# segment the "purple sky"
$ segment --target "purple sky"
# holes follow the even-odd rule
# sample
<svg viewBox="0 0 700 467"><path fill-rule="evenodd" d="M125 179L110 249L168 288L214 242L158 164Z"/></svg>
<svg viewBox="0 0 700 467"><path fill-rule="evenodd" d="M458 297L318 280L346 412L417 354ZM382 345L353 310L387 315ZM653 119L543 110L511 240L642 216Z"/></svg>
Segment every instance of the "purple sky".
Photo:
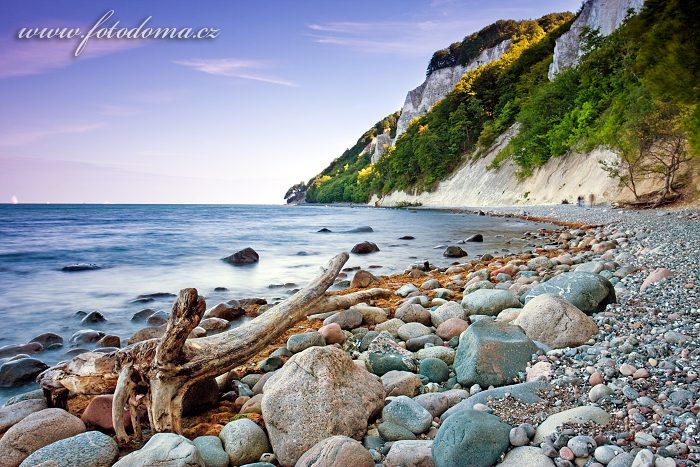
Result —
<svg viewBox="0 0 700 467"><path fill-rule="evenodd" d="M281 203L284 192L293 183L311 178L354 142L367 128L402 105L407 91L421 83L431 53L498 19L534 18L551 11L577 11L580 0L555 0L535 2L529 0L337 1L133 1L69 1L3 0L0 9L0 202L10 202L14 195L20 202ZM72 57L79 40L17 40L16 33L22 27L79 27L86 31L110 8L116 12L105 25L135 27L150 15L152 27L213 27L221 30L214 40L90 40L79 58Z"/></svg>

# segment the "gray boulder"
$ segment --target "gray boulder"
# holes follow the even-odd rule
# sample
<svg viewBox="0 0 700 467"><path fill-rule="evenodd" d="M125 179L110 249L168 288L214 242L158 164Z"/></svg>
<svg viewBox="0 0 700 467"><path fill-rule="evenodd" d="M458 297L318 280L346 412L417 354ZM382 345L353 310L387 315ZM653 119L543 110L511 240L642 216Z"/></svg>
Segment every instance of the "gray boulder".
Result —
<svg viewBox="0 0 700 467"><path fill-rule="evenodd" d="M221 441L232 465L240 465L253 462L259 460L261 455L271 450L267 436L263 430L256 423L249 419L238 419L226 424L219 434Z"/></svg>
<svg viewBox="0 0 700 467"><path fill-rule="evenodd" d="M196 438L192 442L196 447L206 466L207 467L228 467L229 463L229 456L224 450L220 438L216 436L201 436Z"/></svg>
<svg viewBox="0 0 700 467"><path fill-rule="evenodd" d="M357 366L345 352L333 346L321 347L312 347L291 357L286 364L267 381L262 401L262 412L273 449L282 465L293 465L304 453L321 440L334 435L341 435L360 440L367 430L367 422L383 408L385 395L384 388L379 378Z"/></svg>
<svg viewBox="0 0 700 467"><path fill-rule="evenodd" d="M488 320L480 320L469 327L460 340L455 358L454 367L458 381L464 386L468 387L478 383L481 387L500 386L513 383L519 372L524 372L528 362L530 362L532 354L537 351L537 347L532 340L525 335L520 328L506 323Z"/></svg>
<svg viewBox="0 0 700 467"><path fill-rule="evenodd" d="M205 464L195 445L191 441L184 437L173 433L157 433L139 450L131 453L119 460L113 467L131 467L135 466L146 467L205 467Z"/></svg>
<svg viewBox="0 0 700 467"><path fill-rule="evenodd" d="M513 308L521 306L519 299L511 291L496 289L479 289L464 296L461 304L464 309L467 316L476 315L481 315L496 316L503 310L507 308Z"/></svg>
<svg viewBox="0 0 700 467"><path fill-rule="evenodd" d="M316 346L325 346L325 339L319 332L313 331L290 336L286 346L289 351L293 353L298 353L311 347Z"/></svg>
<svg viewBox="0 0 700 467"><path fill-rule="evenodd" d="M406 428L415 434L419 434L425 432L430 428L432 420L432 415L424 408L414 400L406 396L398 396L389 403L382 411L382 417L384 421L387 421Z"/></svg>
<svg viewBox="0 0 700 467"><path fill-rule="evenodd" d="M471 410L464 410L453 415L442 424L439 429L432 446L433 460L436 467L488 467L493 465L510 445L509 438L511 426L503 422L496 416L483 412Z"/></svg>
<svg viewBox="0 0 700 467"><path fill-rule="evenodd" d="M100 467L111 467L119 454L118 444L109 436L98 431L89 431L75 436L57 441L34 452L21 463L19 467L79 467L83 466Z"/></svg>
<svg viewBox="0 0 700 467"><path fill-rule="evenodd" d="M4 407L0 407L0 436L11 427L32 413L48 408L45 399L27 399Z"/></svg>
<svg viewBox="0 0 700 467"><path fill-rule="evenodd" d="M48 368L48 365L38 359L25 357L14 360L7 361L0 366L0 387L13 387L33 382L38 374Z"/></svg>
<svg viewBox="0 0 700 467"><path fill-rule="evenodd" d="M541 294L552 294L560 296L588 315L599 312L604 311L607 305L616 302L616 296L614 286L606 279L598 274L583 272L569 272L560 274L545 282L537 285L524 295L522 299L524 304Z"/></svg>

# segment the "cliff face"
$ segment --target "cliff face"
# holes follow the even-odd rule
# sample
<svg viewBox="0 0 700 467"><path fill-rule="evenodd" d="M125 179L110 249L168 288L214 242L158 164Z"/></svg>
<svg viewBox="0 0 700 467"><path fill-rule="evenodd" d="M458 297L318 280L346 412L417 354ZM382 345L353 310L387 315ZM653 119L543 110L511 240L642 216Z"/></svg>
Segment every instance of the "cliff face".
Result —
<svg viewBox="0 0 700 467"><path fill-rule="evenodd" d="M557 73L576 64L583 54L581 35L586 28L599 31L601 35L606 36L612 33L625 19L630 9L639 12L643 6L644 0L589 0L583 4L580 14L571 26L570 30L557 39L554 51L553 61L550 65L548 75L549 79L553 80Z"/></svg>
<svg viewBox="0 0 700 467"><path fill-rule="evenodd" d="M435 103L451 92L464 74L480 66L499 59L507 49L511 42L510 40L505 40L494 47L484 50L473 60L465 66L459 65L439 69L432 72L421 85L408 92L398 121L395 141L400 135L404 133L413 119L425 115ZM377 160L373 158L372 163Z"/></svg>
<svg viewBox="0 0 700 467"><path fill-rule="evenodd" d="M629 194L619 187L617 181L610 178L601 168L599 161L614 161L618 156L608 149L598 148L588 153L571 153L559 158L551 159L548 163L534 171L533 175L523 180L518 179L517 173L519 168L510 160L504 161L498 169L489 169L490 164L518 131L517 123L503 134L483 157L463 166L447 179L441 182L434 191L418 193L394 192L381 198L373 196L370 205L391 207L407 203L418 203L428 207L466 207L553 204L558 204L565 199L574 204L578 196L583 194L588 200L588 195L592 193L599 202L629 200ZM644 182L640 187L642 192L658 188L658 183Z"/></svg>

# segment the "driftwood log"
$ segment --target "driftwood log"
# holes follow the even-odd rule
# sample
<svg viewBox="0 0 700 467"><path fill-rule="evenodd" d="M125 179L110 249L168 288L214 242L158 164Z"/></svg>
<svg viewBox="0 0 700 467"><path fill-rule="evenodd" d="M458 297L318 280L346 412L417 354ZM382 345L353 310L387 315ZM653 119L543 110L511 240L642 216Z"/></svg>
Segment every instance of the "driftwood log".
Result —
<svg viewBox="0 0 700 467"><path fill-rule="evenodd" d="M64 406L68 397L79 394L99 394L114 393L112 413L114 429L120 442L128 441L122 414L127 407L132 416L135 437L141 437L140 427L137 421L137 405L145 404L152 430L156 432L172 431L182 433L182 414L183 400L189 388L198 381L221 375L246 362L293 325L307 315L342 309L367 300L389 296L391 291L384 289L368 289L344 295L325 295L348 258L347 252L333 258L321 275L288 299L271 308L256 318L228 331L202 338L187 338L199 323L206 309L205 301L194 288L180 290L162 338L142 341L110 354L87 353L45 371L38 378L51 406Z"/></svg>

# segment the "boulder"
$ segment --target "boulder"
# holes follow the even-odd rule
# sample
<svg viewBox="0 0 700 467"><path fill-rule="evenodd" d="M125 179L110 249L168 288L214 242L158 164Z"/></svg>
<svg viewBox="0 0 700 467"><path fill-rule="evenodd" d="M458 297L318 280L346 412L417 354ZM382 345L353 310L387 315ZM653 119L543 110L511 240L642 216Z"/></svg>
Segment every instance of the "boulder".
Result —
<svg viewBox="0 0 700 467"><path fill-rule="evenodd" d="M30 342L30 343L18 345L9 345L0 347L0 358L6 358L13 357L20 354L29 354L38 353L44 351L44 346L37 342Z"/></svg>
<svg viewBox="0 0 700 467"><path fill-rule="evenodd" d="M607 412L600 408L595 406L580 406L550 415L546 420L539 425L533 439L534 443L541 443L550 435L563 425L580 424L585 424L589 422L598 425L603 426L608 424L611 417Z"/></svg>
<svg viewBox="0 0 700 467"><path fill-rule="evenodd" d="M470 326L460 339L454 363L454 367L458 381L464 386L468 387L478 383L481 387L500 386L513 383L519 372L524 372L528 362L530 362L532 354L536 352L537 348L533 341L522 332L520 328L506 323L488 320L480 320Z"/></svg>
<svg viewBox="0 0 700 467"><path fill-rule="evenodd" d="M461 305L456 302L449 301L430 312L432 325L436 328L445 321L452 318L465 319L467 316L464 309Z"/></svg>
<svg viewBox="0 0 700 467"><path fill-rule="evenodd" d="M29 383L34 382L37 376L49 366L37 359L26 357L8 361L0 365L0 387L11 387L20 386Z"/></svg>
<svg viewBox="0 0 700 467"><path fill-rule="evenodd" d="M355 254L368 254L380 251L377 244L367 241L356 244L350 251Z"/></svg>
<svg viewBox="0 0 700 467"><path fill-rule="evenodd" d="M360 326L362 322L363 318L362 314L358 311L354 309L347 309L349 310L344 310L334 314L335 315L330 316L323 321L323 324L326 325L333 323L338 324L342 329L346 330L350 330Z"/></svg>
<svg viewBox="0 0 700 467"><path fill-rule="evenodd" d="M112 410L113 394L103 394L92 398L83 412L80 419L88 426L98 428L105 431L114 431L112 420ZM123 420L126 428L131 427L131 420L129 412L126 408L123 413Z"/></svg>
<svg viewBox="0 0 700 467"><path fill-rule="evenodd" d="M227 303L219 303L219 304L208 310L204 314L203 318L216 318L223 319L228 321L232 321L245 314L245 309L238 305L234 305Z"/></svg>
<svg viewBox="0 0 700 467"><path fill-rule="evenodd" d="M397 441L393 443L384 461L384 467L434 467L432 456L432 440L407 440L403 441Z"/></svg>
<svg viewBox="0 0 700 467"><path fill-rule="evenodd" d="M484 241L483 236L482 234L474 234L463 241L468 242L482 242Z"/></svg>
<svg viewBox="0 0 700 467"><path fill-rule="evenodd" d="M96 348L117 348L121 347L121 341L119 336L113 335L106 335L100 339L96 344Z"/></svg>
<svg viewBox="0 0 700 467"><path fill-rule="evenodd" d="M509 291L497 289L479 289L464 296L461 304L465 311L467 316L476 315L481 315L496 316L503 310L507 308L521 307L518 297Z"/></svg>
<svg viewBox="0 0 700 467"><path fill-rule="evenodd" d="M33 413L47 408L46 400L42 398L43 399L29 399L17 402L11 405L0 407L0 436L11 427L22 420L29 415Z"/></svg>
<svg viewBox="0 0 700 467"><path fill-rule="evenodd" d="M512 323L521 326L527 335L532 339L543 343L552 348L576 347L585 343L598 331L598 327L590 317L563 298L557 295L545 294L535 297L527 302L518 317Z"/></svg>
<svg viewBox="0 0 700 467"><path fill-rule="evenodd" d="M236 266L243 265L253 264L259 262L259 256L257 252L251 248L248 247L222 259L223 261Z"/></svg>
<svg viewBox="0 0 700 467"><path fill-rule="evenodd" d="M508 453L502 463L498 464L499 467L555 467L555 463L547 456L543 452L539 447L527 446L522 446L515 448Z"/></svg>
<svg viewBox="0 0 700 467"><path fill-rule="evenodd" d="M54 333L48 332L39 335L33 338L30 342L37 342L41 344L45 349L51 347L55 348L63 346L63 338L59 335Z"/></svg>
<svg viewBox="0 0 700 467"><path fill-rule="evenodd" d="M207 467L229 467L229 455L224 451L222 443L219 437L215 436L200 436L192 440L204 462Z"/></svg>
<svg viewBox="0 0 700 467"><path fill-rule="evenodd" d="M21 463L21 467L45 467L52 466L67 467L74 466L109 467L113 465L119 454L118 444L109 436L98 431L90 431L57 441L34 452Z"/></svg>
<svg viewBox="0 0 700 467"><path fill-rule="evenodd" d="M444 383L449 377L449 367L444 361L438 358L431 357L420 360L419 371L420 375L427 377L430 382L437 383Z"/></svg>
<svg viewBox="0 0 700 467"><path fill-rule="evenodd" d="M48 408L31 414L7 430L0 440L0 467L15 467L22 463L28 456L36 451L57 441L77 435L85 431L85 425L80 419L61 409L55 408Z"/></svg>
<svg viewBox="0 0 700 467"><path fill-rule="evenodd" d="M159 338L163 336L165 332L165 325L157 327L150 327L141 329L137 331L130 337L128 341L128 345L150 339Z"/></svg>
<svg viewBox="0 0 700 467"><path fill-rule="evenodd" d="M293 353L298 353L311 347L316 346L325 346L326 344L324 337L320 332L315 331L309 332L293 335L288 338L286 346L289 351ZM329 325L337 325L337 323L330 323Z"/></svg>
<svg viewBox="0 0 700 467"><path fill-rule="evenodd" d="M352 360L344 351L332 346L312 347L291 357L285 366L267 381L262 402L262 411L273 449L282 465L293 465L304 452L323 439L335 435L343 435L359 440L366 432L368 420L375 416L384 406L384 388L379 378L354 364Z"/></svg>
<svg viewBox="0 0 700 467"><path fill-rule="evenodd" d="M422 384L420 378L415 374L411 372L392 370L381 376L381 380L385 390L386 396L393 396L404 395L410 397L415 396Z"/></svg>
<svg viewBox="0 0 700 467"><path fill-rule="evenodd" d="M360 270L355 273L352 279L350 285L351 288L365 288L370 286L370 285L379 283L379 279L368 271Z"/></svg>
<svg viewBox="0 0 700 467"><path fill-rule="evenodd" d="M191 441L184 437L173 433L157 433L139 450L132 452L121 459L112 467L131 467L135 466L152 467L195 467L193 466L205 467L205 464L195 445Z"/></svg>
<svg viewBox="0 0 700 467"><path fill-rule="evenodd" d="M398 396L389 403L382 411L382 418L385 422L389 422L403 427L415 434L423 433L430 428L432 420L432 416L426 409L409 397L405 396Z"/></svg>
<svg viewBox="0 0 700 467"><path fill-rule="evenodd" d="M341 344L346 341L346 337L341 328L339 324L335 323L330 323L330 324L322 326L318 331L323 338L325 343L330 345L333 344Z"/></svg>
<svg viewBox="0 0 700 467"><path fill-rule="evenodd" d="M254 462L260 459L261 455L271 450L270 445L266 434L256 423L248 419L237 419L226 424L219 434L221 441L232 465L241 465Z"/></svg>
<svg viewBox="0 0 700 467"><path fill-rule="evenodd" d="M615 303L616 299L614 287L608 280L598 274L582 272L567 272L556 276L546 282L536 285L522 297L524 304L539 295L548 294L558 295L566 300L588 315L599 312L604 311L608 304Z"/></svg>
<svg viewBox="0 0 700 467"><path fill-rule="evenodd" d="M488 413L472 410L463 410L450 417L441 425L432 445L433 460L436 467L488 467L493 465L510 445L509 438L511 426L503 422L497 417Z"/></svg>
<svg viewBox="0 0 700 467"><path fill-rule="evenodd" d="M452 338L458 336L467 329L469 325L467 321L459 318L451 318L441 323L437 328L436 333L442 340L448 341Z"/></svg>
<svg viewBox="0 0 700 467"><path fill-rule="evenodd" d="M100 312L95 310L89 313L84 317L82 318L81 322L82 324L86 324L101 323L107 321L103 314Z"/></svg>
<svg viewBox="0 0 700 467"><path fill-rule="evenodd" d="M443 256L447 257L456 258L460 258L468 255L461 247L454 245L450 246L448 246L443 252Z"/></svg>
<svg viewBox="0 0 700 467"><path fill-rule="evenodd" d="M421 323L421 324L430 326L431 322L431 313L421 305L416 303L408 303L401 306L396 310L395 315L396 318L400 319L406 323L413 322Z"/></svg>
<svg viewBox="0 0 700 467"><path fill-rule="evenodd" d="M69 340L70 345L74 347L84 344L94 343L98 341L105 336L105 332L94 330L87 329L83 330L80 330L74 333Z"/></svg>
<svg viewBox="0 0 700 467"><path fill-rule="evenodd" d="M229 321L221 318L217 318L211 317L213 318L206 318L201 320L199 324L200 327L209 332L223 331L229 327Z"/></svg>
<svg viewBox="0 0 700 467"><path fill-rule="evenodd" d="M328 466L341 467L374 467L374 460L368 450L359 442L346 436L338 435L321 440L310 449L302 455L296 463L294 467L324 467Z"/></svg>

